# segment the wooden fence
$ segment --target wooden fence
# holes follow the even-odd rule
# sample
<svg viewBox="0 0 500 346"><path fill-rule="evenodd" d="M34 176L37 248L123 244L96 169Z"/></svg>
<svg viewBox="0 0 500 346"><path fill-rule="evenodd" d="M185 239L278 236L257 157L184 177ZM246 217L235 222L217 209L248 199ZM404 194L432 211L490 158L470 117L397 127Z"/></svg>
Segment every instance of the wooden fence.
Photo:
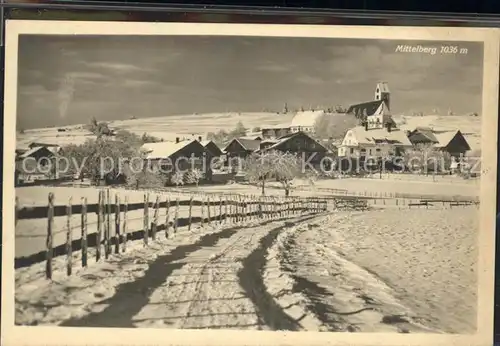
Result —
<svg viewBox="0 0 500 346"><path fill-rule="evenodd" d="M327 200L320 198L286 198L247 196L221 196L217 199L211 196L197 200L192 196L185 200L171 200L169 196L164 196L162 201L159 194L152 201L149 193L144 193L144 201L139 203L129 203L126 196L122 201L117 193L112 201L109 189L99 191L97 204L87 204L87 199L83 198L80 204L74 204L70 197L68 205L55 205L54 193L49 193L47 206L19 207L17 199L15 209L16 225L19 220L47 219L46 250L28 256L15 259L15 268L27 267L35 263L46 262L46 278L52 278L52 266L54 257L66 255L66 267L67 275L71 275L74 264L72 263L74 251L81 251L81 267L87 267L89 262L89 248L95 248L95 260L107 259L113 252L117 254L126 251L128 241L141 239L146 246L150 240L154 241L160 237L160 232L164 231L163 237L168 237L170 232L176 233L179 227L187 227L189 231L194 224L200 224L201 228L216 222L221 224L231 222L242 223L246 221L292 217L298 215L323 212L327 210ZM53 246L54 226L54 217L66 216L66 243L58 246ZM143 229L134 231L128 230L127 213L143 209ZM87 216L91 213L97 214L97 232L88 233ZM78 226L81 230L81 238L74 240L72 235L76 227L72 224L75 215L80 215ZM188 217L179 217L179 206L188 206ZM194 215L194 206L199 207L200 215ZM150 208L153 215L151 219Z"/></svg>

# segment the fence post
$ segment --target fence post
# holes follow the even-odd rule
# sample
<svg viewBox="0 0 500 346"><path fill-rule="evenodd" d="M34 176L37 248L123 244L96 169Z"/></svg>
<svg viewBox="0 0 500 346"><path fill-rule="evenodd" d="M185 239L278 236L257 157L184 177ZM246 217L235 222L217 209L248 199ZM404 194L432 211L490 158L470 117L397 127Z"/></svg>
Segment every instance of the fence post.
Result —
<svg viewBox="0 0 500 346"><path fill-rule="evenodd" d="M210 205L211 201L210 200L210 196L207 196L207 219L208 225L211 225L211 210Z"/></svg>
<svg viewBox="0 0 500 346"><path fill-rule="evenodd" d="M51 191L48 196L48 216L47 214L48 222L47 228L46 249L46 279L52 279L52 268L53 246L53 240L52 236L53 228L54 206L54 195Z"/></svg>
<svg viewBox="0 0 500 346"><path fill-rule="evenodd" d="M159 211L160 201L160 197L161 196L157 195L155 201L154 210L152 230L152 240L155 241L156 241L156 235L158 227Z"/></svg>
<svg viewBox="0 0 500 346"><path fill-rule="evenodd" d="M176 206L175 213L174 218L175 216L174 223L174 236L177 232L178 228L178 224L179 206L179 197L177 197L176 200Z"/></svg>
<svg viewBox="0 0 500 346"><path fill-rule="evenodd" d="M123 225L123 246L122 251L125 253L128 240L127 226L127 222L128 202L128 197L126 194L124 202Z"/></svg>
<svg viewBox="0 0 500 346"><path fill-rule="evenodd" d="M205 202L204 197L201 197L201 227L204 228L205 224Z"/></svg>
<svg viewBox="0 0 500 346"><path fill-rule="evenodd" d="M111 206L110 193L109 189L106 189L106 225L105 246L105 255L106 259L108 258L111 253L111 238L110 240L111 232Z"/></svg>
<svg viewBox="0 0 500 346"><path fill-rule="evenodd" d="M219 198L219 223L222 224L223 222L223 212L222 214L223 206L223 202L222 195L220 195Z"/></svg>
<svg viewBox="0 0 500 346"><path fill-rule="evenodd" d="M281 218L281 202L280 197L274 197L275 203L275 218Z"/></svg>
<svg viewBox="0 0 500 346"><path fill-rule="evenodd" d="M166 203L166 207L165 226L165 238L168 238L168 234L170 227L170 198L171 197L167 196Z"/></svg>
<svg viewBox="0 0 500 346"><path fill-rule="evenodd" d="M255 195L251 195L250 199L251 203L250 205L251 215L251 220L257 219L257 214L256 205L256 197Z"/></svg>
<svg viewBox="0 0 500 346"><path fill-rule="evenodd" d="M102 238L103 210L103 191L99 189L98 200L98 205L97 226L96 247L96 262L100 261L101 255L101 246Z"/></svg>
<svg viewBox="0 0 500 346"><path fill-rule="evenodd" d="M145 246L149 245L148 244L149 230L149 194L145 192L144 197L144 205L143 212L144 210L143 219L143 229L144 227L143 240Z"/></svg>
<svg viewBox="0 0 500 346"><path fill-rule="evenodd" d="M213 203L213 215L212 213L214 220L215 224L216 223L217 217L217 205L215 196L214 194Z"/></svg>
<svg viewBox="0 0 500 346"><path fill-rule="evenodd" d="M241 222L244 223L247 219L247 205L246 196L240 196L241 208L242 211L241 216Z"/></svg>
<svg viewBox="0 0 500 346"><path fill-rule="evenodd" d="M266 213L266 219L271 219L272 217L272 202L270 197L268 196L264 196L264 200Z"/></svg>
<svg viewBox="0 0 500 346"><path fill-rule="evenodd" d="M224 223L228 223L228 212L229 208L228 203L228 197L226 194L225 198L224 215Z"/></svg>
<svg viewBox="0 0 500 346"><path fill-rule="evenodd" d="M233 223L237 223L238 221L239 211L238 196L236 195L232 195L233 211Z"/></svg>
<svg viewBox="0 0 500 346"><path fill-rule="evenodd" d="M70 276L72 273L72 230L71 226L72 208L72 197L70 197L68 203L66 210L66 232L67 230L66 237L66 244L67 260L66 267L67 271L67 275Z"/></svg>
<svg viewBox="0 0 500 346"><path fill-rule="evenodd" d="M276 216L276 197L270 197L271 202L270 207L271 215L271 219L274 219Z"/></svg>
<svg viewBox="0 0 500 346"><path fill-rule="evenodd" d="M188 226L188 231L192 230L191 229L192 223L192 209L194 196L191 196L189 202L189 214L188 219L189 217Z"/></svg>
<svg viewBox="0 0 500 346"><path fill-rule="evenodd" d="M83 197L82 200L81 226L81 238L82 260L82 267L87 267L88 248L87 233L87 198Z"/></svg>
<svg viewBox="0 0 500 346"><path fill-rule="evenodd" d="M232 222L235 223L237 222L237 200L235 196L236 195L231 195L232 215Z"/></svg>
<svg viewBox="0 0 500 346"><path fill-rule="evenodd" d="M121 235L120 228L120 216L121 212L120 207L121 209L119 196L117 193L115 196L115 254L119 254L120 252Z"/></svg>

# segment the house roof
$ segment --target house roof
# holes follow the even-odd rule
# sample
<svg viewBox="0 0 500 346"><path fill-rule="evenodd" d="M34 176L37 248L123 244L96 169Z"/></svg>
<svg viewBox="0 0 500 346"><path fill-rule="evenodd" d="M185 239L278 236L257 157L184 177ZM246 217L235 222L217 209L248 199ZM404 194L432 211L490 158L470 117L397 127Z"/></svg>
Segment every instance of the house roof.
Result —
<svg viewBox="0 0 500 346"><path fill-rule="evenodd" d="M190 144L194 142L199 142L196 140L190 140L190 141L170 142L146 143L141 147L146 153L146 159L154 159L167 158L173 155Z"/></svg>
<svg viewBox="0 0 500 346"><path fill-rule="evenodd" d="M58 147L61 145L50 143L34 142L32 142L29 144L29 148L42 146L49 147Z"/></svg>
<svg viewBox="0 0 500 346"><path fill-rule="evenodd" d="M278 142L280 140L276 139L266 139L260 142L262 143L259 144L269 143L273 144Z"/></svg>
<svg viewBox="0 0 500 346"><path fill-rule="evenodd" d="M316 123L316 122L321 116L325 114L326 113L322 110L318 110L314 111L305 111L297 112L295 116L293 118L289 127L314 127Z"/></svg>
<svg viewBox="0 0 500 346"><path fill-rule="evenodd" d="M44 146L40 146L38 147L33 147L29 149L23 153L19 155L19 158L22 159L30 157L30 156L39 151L44 150L48 152L53 153L50 149Z"/></svg>
<svg viewBox="0 0 500 346"><path fill-rule="evenodd" d="M239 138L239 139L250 140L258 140L260 141L262 137L261 136L260 134L254 134L256 135L251 135L240 137Z"/></svg>
<svg viewBox="0 0 500 346"><path fill-rule="evenodd" d="M208 144L212 143L216 144L211 140L203 140L199 142L201 143L200 144L204 146L205 148Z"/></svg>
<svg viewBox="0 0 500 346"><path fill-rule="evenodd" d="M262 128L262 130L279 129L288 129L290 126L290 124L286 123L280 123L282 124L270 125Z"/></svg>
<svg viewBox="0 0 500 346"><path fill-rule="evenodd" d="M455 131L451 131L435 132L434 135L437 141L434 145L436 147L446 147L457 134L459 131L457 130Z"/></svg>
<svg viewBox="0 0 500 346"><path fill-rule="evenodd" d="M284 143L299 135L308 137L309 138L316 143L322 147L325 151L329 151L329 149L323 144L301 131L281 137L279 139L277 142L264 150L270 150L275 149Z"/></svg>
<svg viewBox="0 0 500 346"><path fill-rule="evenodd" d="M417 132L419 133L428 139L430 142L437 143L439 142L434 133L433 129L432 129L429 127L418 127L411 133L415 133Z"/></svg>
<svg viewBox="0 0 500 346"><path fill-rule="evenodd" d="M351 129L358 143L362 145L372 145L380 143L396 144L408 146L412 145L407 136L405 132L399 129L393 129L389 132L387 128L373 129L366 130L364 126L358 126Z"/></svg>
<svg viewBox="0 0 500 346"><path fill-rule="evenodd" d="M212 152L212 154L219 155L223 154L222 153L222 151L219 147L214 141L210 140L205 140L200 142L207 150L211 150L208 148L207 148L209 144L212 144L212 148L214 145L217 151L216 153Z"/></svg>
<svg viewBox="0 0 500 346"><path fill-rule="evenodd" d="M355 113L355 115L360 116L365 114L365 112L367 116L372 115L376 112L384 101L382 100L378 100L374 101L370 101L362 103L351 105L348 109L346 113Z"/></svg>
<svg viewBox="0 0 500 346"><path fill-rule="evenodd" d="M224 151L226 151L230 144L236 141L246 150L251 151L255 151L259 149L261 141L259 140L255 140L243 138L235 138L229 142L223 150Z"/></svg>
<svg viewBox="0 0 500 346"><path fill-rule="evenodd" d="M434 147L439 148L446 147L451 141L460 131L458 130L436 131L429 127L417 127L412 133L417 132L429 139L429 140L433 145Z"/></svg>

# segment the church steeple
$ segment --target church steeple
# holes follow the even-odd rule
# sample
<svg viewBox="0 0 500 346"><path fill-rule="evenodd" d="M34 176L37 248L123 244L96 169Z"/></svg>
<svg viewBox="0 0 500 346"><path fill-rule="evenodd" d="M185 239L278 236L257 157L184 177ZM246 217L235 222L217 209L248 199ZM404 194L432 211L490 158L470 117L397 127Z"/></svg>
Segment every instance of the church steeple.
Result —
<svg viewBox="0 0 500 346"><path fill-rule="evenodd" d="M377 101L381 100L385 101L387 107L390 111L390 93L387 82L379 82L376 87L375 94L375 100Z"/></svg>

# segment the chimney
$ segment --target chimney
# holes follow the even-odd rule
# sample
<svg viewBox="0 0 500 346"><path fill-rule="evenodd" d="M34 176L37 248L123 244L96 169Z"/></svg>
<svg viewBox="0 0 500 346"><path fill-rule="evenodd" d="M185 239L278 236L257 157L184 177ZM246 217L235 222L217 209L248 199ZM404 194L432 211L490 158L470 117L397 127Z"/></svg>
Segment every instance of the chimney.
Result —
<svg viewBox="0 0 500 346"><path fill-rule="evenodd" d="M176 137L176 143L179 143L180 141L180 137Z"/></svg>
<svg viewBox="0 0 500 346"><path fill-rule="evenodd" d="M198 138L199 143L200 142L202 141L202 137L200 135Z"/></svg>

